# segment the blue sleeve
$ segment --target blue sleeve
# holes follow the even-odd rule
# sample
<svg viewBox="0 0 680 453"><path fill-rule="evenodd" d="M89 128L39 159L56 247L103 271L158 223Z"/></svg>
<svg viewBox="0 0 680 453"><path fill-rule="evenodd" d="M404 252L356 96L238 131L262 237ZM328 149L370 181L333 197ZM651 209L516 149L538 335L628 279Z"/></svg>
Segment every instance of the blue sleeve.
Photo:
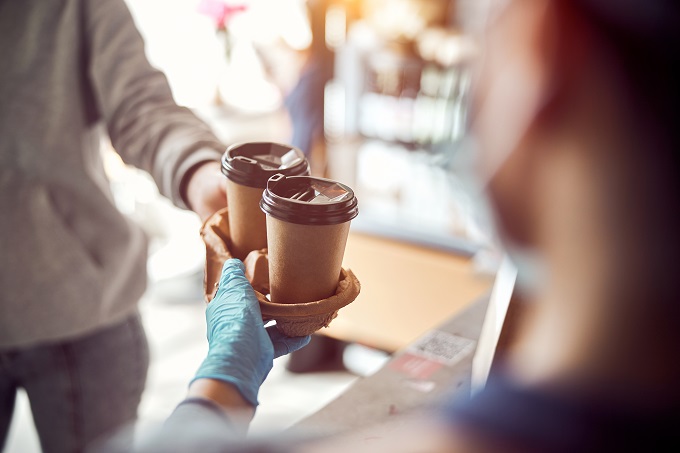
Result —
<svg viewBox="0 0 680 453"><path fill-rule="evenodd" d="M180 403L171 415L158 430L150 434L141 433L135 444L134 453L184 453L189 452L212 453L285 453L293 451L294 443L282 441L282 437L278 436L275 443L267 439L245 439L226 415L221 407L212 401L200 398L189 398Z"/></svg>
<svg viewBox="0 0 680 453"><path fill-rule="evenodd" d="M524 386L502 375L491 376L483 390L469 400L454 402L442 408L442 415L451 425L503 446L505 450L528 452L555 453L621 451L669 451L664 445L680 445L680 432L677 428L677 415L680 409L672 404L658 409L635 407L618 401L614 401L564 385L540 386Z"/></svg>

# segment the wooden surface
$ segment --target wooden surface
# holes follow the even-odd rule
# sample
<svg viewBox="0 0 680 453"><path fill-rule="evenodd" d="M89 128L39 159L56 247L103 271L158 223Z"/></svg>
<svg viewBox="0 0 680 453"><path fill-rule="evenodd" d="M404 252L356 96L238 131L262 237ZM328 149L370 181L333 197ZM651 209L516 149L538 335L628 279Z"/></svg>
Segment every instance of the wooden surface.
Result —
<svg viewBox="0 0 680 453"><path fill-rule="evenodd" d="M422 334L461 311L490 290L494 281L490 276L476 275L471 259L444 252L368 235L350 232L342 267L353 269L361 283L361 293L353 303L339 311L339 315L328 327L317 332L341 340L359 343L390 352L394 352L406 346Z"/></svg>

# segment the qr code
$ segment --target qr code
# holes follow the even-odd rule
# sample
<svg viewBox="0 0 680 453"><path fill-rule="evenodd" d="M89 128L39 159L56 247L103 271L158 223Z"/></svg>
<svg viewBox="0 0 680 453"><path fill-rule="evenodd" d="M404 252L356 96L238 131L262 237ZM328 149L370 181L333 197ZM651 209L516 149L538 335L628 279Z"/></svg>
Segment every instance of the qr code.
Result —
<svg viewBox="0 0 680 453"><path fill-rule="evenodd" d="M452 365L473 351L476 342L472 340L455 335L440 331L434 330L421 337L412 344L408 349L410 351L447 365Z"/></svg>

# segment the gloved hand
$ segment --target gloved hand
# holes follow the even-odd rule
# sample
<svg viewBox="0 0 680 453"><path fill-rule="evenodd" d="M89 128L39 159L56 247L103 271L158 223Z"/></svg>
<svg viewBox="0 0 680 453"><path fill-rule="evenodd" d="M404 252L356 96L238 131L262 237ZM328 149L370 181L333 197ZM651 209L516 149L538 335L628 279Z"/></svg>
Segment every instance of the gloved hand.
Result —
<svg viewBox="0 0 680 453"><path fill-rule="evenodd" d="M237 259L229 259L224 263L217 293L206 309L207 335L209 346L208 354L199 368L193 380L204 378L220 380L233 384L245 399L254 406L258 405L257 396L260 387L273 365L273 359L299 349L309 343L311 337L288 337L280 333L275 326L264 327L258 301L252 288L245 276L243 263Z"/></svg>

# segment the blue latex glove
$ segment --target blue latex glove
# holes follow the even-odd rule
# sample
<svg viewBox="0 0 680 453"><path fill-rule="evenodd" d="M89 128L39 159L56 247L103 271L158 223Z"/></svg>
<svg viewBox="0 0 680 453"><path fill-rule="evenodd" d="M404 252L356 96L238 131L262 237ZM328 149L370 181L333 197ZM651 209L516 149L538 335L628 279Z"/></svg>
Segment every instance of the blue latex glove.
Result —
<svg viewBox="0 0 680 453"><path fill-rule="evenodd" d="M280 333L275 326L264 327L258 301L250 283L245 276L243 263L237 259L230 259L224 263L217 293L206 309L208 353L192 381L201 378L217 379L234 385L245 399L254 406L258 404L257 395L261 385L273 366L273 359L299 349L309 343L311 337L288 337Z"/></svg>

